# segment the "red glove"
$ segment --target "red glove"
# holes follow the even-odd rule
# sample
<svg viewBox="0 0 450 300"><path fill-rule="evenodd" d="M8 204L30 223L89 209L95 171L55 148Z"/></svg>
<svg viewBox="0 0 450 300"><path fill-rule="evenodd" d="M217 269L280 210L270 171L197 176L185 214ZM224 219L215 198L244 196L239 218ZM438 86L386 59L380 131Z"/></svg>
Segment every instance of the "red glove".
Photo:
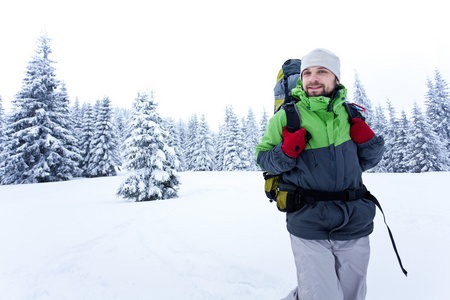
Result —
<svg viewBox="0 0 450 300"><path fill-rule="evenodd" d="M291 133L284 127L282 132L283 138L283 142L281 148L283 152L287 155L292 158L296 158L305 147L306 145L306 140L305 138L307 134L307 132L304 128L300 128L300 129L293 133Z"/></svg>
<svg viewBox="0 0 450 300"><path fill-rule="evenodd" d="M374 137L375 134L367 124L366 122L359 118L353 118L352 120L352 124L350 128L350 135L352 139L355 143L361 144L366 142L370 140Z"/></svg>

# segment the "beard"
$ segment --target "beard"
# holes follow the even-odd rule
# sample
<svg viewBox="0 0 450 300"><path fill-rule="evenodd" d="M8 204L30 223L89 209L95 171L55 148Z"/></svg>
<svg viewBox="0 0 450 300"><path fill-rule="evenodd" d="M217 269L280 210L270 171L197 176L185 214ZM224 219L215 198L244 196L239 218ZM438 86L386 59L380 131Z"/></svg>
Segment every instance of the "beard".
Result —
<svg viewBox="0 0 450 300"><path fill-rule="evenodd" d="M310 85L306 86L305 92L308 97L318 97L323 96L332 99L335 93L336 87L337 85L333 86L335 87L329 88L328 89L322 84L315 84L312 86L319 86L321 87L321 91L319 92L314 91L310 92L309 86Z"/></svg>

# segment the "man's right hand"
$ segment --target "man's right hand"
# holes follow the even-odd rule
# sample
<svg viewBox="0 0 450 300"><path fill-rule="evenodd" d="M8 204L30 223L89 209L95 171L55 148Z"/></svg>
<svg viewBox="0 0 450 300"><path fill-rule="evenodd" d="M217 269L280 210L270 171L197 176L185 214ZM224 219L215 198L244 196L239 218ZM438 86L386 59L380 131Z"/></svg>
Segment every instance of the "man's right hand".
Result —
<svg viewBox="0 0 450 300"><path fill-rule="evenodd" d="M284 153L288 156L292 158L297 158L298 156L305 147L306 145L306 140L307 132L304 128L300 128L300 129L292 133L287 130L286 127L283 127L283 133L282 131L283 138L283 142L281 148Z"/></svg>

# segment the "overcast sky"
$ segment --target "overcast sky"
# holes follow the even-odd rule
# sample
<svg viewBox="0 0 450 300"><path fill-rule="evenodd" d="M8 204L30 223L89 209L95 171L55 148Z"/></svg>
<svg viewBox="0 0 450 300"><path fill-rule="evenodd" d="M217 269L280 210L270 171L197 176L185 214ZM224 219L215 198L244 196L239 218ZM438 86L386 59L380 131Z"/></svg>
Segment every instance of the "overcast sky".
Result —
<svg viewBox="0 0 450 300"><path fill-rule="evenodd" d="M341 59L341 82L352 92L356 70L373 104L384 103L388 96L399 111L403 108L409 113L414 100L423 105L427 77L433 77L435 67L439 68L444 78L450 81L450 40L447 35L450 28L447 4L440 0L416 1L358 1L264 1L229 0L225 1L203 0L115 1L86 1L14 0L0 3L0 93L5 108L9 109L11 100L20 89L26 68L36 48L36 40L45 30L52 40L51 45L58 79L65 81L71 101L92 102L108 95L114 105L131 108L131 104L139 91L154 89L161 116L187 120L192 113L205 114L213 130L223 120L225 106L232 105L239 116L244 117L251 106L258 118L264 106L270 112L273 106L273 88L279 68L287 58L300 58L314 48L323 47L335 52Z"/></svg>

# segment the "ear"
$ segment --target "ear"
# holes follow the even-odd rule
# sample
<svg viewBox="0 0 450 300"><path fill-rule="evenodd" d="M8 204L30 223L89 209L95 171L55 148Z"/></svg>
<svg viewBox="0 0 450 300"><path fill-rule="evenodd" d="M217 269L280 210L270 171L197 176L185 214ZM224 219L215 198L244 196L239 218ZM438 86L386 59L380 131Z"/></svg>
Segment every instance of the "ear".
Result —
<svg viewBox="0 0 450 300"><path fill-rule="evenodd" d="M339 81L337 77L335 77L336 83L336 85L339 85Z"/></svg>

